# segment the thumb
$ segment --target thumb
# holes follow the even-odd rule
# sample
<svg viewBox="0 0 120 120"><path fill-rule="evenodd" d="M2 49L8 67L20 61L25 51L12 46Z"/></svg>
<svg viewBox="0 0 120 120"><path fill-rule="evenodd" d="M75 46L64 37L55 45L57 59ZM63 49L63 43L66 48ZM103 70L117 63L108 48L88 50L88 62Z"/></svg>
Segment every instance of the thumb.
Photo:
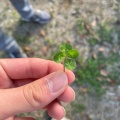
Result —
<svg viewBox="0 0 120 120"><path fill-rule="evenodd" d="M43 108L44 107L54 100L64 92L68 84L68 80L66 75L65 73L61 71L59 71L52 73L45 77L35 81L29 84L25 85L21 87L9 89L0 90L0 120L2 120L11 116L15 115L19 113L26 112L28 112Z"/></svg>

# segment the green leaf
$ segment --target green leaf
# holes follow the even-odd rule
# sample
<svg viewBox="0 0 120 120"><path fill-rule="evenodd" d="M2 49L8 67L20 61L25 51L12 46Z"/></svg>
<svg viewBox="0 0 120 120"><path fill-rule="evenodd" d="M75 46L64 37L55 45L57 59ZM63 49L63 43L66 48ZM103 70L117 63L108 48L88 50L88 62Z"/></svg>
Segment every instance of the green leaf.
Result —
<svg viewBox="0 0 120 120"><path fill-rule="evenodd" d="M65 56L64 55L62 52L57 53L54 57L54 61L58 63L62 62Z"/></svg>
<svg viewBox="0 0 120 120"><path fill-rule="evenodd" d="M76 59L79 55L78 51L74 49L71 50L67 52L67 56L73 59Z"/></svg>
<svg viewBox="0 0 120 120"><path fill-rule="evenodd" d="M76 68L76 62L74 60L70 59L66 59L64 62L65 67L70 70L72 70Z"/></svg>
<svg viewBox="0 0 120 120"><path fill-rule="evenodd" d="M71 50L72 48L73 47L69 44L65 43L60 45L60 50L61 52L65 52Z"/></svg>

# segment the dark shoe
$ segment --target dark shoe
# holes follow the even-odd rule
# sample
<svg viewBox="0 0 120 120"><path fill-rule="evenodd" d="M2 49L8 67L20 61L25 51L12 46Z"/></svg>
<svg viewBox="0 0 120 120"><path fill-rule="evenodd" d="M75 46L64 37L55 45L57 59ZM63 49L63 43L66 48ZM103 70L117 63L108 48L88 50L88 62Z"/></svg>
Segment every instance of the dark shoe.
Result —
<svg viewBox="0 0 120 120"><path fill-rule="evenodd" d="M27 19L28 18L22 18L23 21L29 22L33 22L41 24L45 24L48 23L51 18L50 14L47 12L39 10L36 10L33 15L33 16Z"/></svg>
<svg viewBox="0 0 120 120"><path fill-rule="evenodd" d="M11 47L10 49L6 51L6 52L10 58L27 58L27 56L22 50L19 46L16 45L16 46Z"/></svg>

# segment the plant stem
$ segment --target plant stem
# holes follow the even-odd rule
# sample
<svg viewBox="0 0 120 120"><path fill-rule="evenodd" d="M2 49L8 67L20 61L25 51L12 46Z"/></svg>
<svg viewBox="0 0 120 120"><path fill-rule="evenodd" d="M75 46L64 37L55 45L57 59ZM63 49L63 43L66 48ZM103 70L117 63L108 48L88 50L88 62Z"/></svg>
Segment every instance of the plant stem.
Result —
<svg viewBox="0 0 120 120"><path fill-rule="evenodd" d="M65 58L62 62L63 66L63 70L65 73L65 63L64 65L65 60Z"/></svg>
<svg viewBox="0 0 120 120"><path fill-rule="evenodd" d="M65 71L65 64L64 66L64 73Z"/></svg>
<svg viewBox="0 0 120 120"><path fill-rule="evenodd" d="M64 58L63 63L63 70L65 73L65 62L64 64L65 60Z"/></svg>

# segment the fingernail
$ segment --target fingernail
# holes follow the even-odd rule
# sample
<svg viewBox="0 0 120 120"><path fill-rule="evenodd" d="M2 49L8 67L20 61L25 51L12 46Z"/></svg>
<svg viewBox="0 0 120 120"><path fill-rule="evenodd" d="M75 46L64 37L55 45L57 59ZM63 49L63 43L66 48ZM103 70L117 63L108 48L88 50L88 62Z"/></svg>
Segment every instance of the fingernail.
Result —
<svg viewBox="0 0 120 120"><path fill-rule="evenodd" d="M49 86L51 92L54 93L64 88L68 83L68 79L66 74L64 73L66 72L58 71L56 72L55 72L49 75L49 77L48 75L46 79L48 83L48 87Z"/></svg>

